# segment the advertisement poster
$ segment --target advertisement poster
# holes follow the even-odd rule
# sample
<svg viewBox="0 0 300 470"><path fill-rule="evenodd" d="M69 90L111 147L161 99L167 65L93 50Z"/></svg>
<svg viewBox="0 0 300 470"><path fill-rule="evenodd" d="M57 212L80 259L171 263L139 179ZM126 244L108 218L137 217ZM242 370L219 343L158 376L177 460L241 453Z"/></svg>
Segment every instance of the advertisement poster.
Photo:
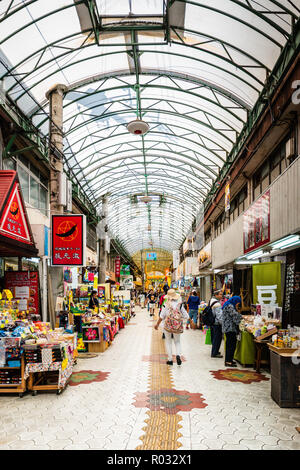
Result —
<svg viewBox="0 0 300 470"><path fill-rule="evenodd" d="M270 262L268 263L260 263L252 266L253 282L253 303L263 305L270 305L278 307L282 306L281 293L281 262Z"/></svg>
<svg viewBox="0 0 300 470"><path fill-rule="evenodd" d="M52 248L51 253L51 266L85 266L86 229L86 219L84 215L80 214L78 215L52 215L51 236L51 244Z"/></svg>
<svg viewBox="0 0 300 470"><path fill-rule="evenodd" d="M244 253L247 253L262 246L270 241L270 191L268 191L260 198L244 213L243 220L244 249Z"/></svg>
<svg viewBox="0 0 300 470"><path fill-rule="evenodd" d="M19 306L26 306L25 299L27 302L27 308L30 314L40 314L39 309L39 277L38 272L26 271L9 271L5 273L5 288L10 290L16 299L24 299Z"/></svg>

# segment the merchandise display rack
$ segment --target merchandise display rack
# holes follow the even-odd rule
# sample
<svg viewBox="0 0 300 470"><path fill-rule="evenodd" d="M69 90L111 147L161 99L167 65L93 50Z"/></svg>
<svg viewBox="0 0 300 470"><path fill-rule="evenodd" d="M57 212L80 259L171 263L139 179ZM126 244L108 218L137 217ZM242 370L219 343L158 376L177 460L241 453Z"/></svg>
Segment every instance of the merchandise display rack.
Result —
<svg viewBox="0 0 300 470"><path fill-rule="evenodd" d="M20 373L21 383L17 384L0 384L0 394L10 394L15 393L19 394L19 397L22 398L26 390L26 381L24 378L25 365L23 356L21 356L20 361L20 367L10 367L8 366L0 367L0 372L8 370L6 371L16 370L20 371Z"/></svg>

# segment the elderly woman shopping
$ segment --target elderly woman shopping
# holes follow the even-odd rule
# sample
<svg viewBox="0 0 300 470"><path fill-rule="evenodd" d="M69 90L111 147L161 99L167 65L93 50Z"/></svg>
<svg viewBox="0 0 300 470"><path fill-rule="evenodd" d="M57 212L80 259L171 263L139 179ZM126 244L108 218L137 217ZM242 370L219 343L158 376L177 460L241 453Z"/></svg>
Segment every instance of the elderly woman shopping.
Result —
<svg viewBox="0 0 300 470"><path fill-rule="evenodd" d="M225 366L230 367L236 367L236 364L233 360L235 350L237 341L237 335L239 331L239 325L243 317L238 311L238 309L241 304L241 298L238 296L233 296L224 304L222 308L223 312L222 319L222 332L226 334L226 347L225 362Z"/></svg>

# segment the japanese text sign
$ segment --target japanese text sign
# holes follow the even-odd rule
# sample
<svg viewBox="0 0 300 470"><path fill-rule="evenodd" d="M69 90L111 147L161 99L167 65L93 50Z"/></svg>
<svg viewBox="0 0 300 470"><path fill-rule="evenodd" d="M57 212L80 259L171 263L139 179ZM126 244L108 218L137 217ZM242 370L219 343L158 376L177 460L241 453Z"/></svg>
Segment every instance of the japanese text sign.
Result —
<svg viewBox="0 0 300 470"><path fill-rule="evenodd" d="M84 215L80 214L74 215L52 215L51 236L51 245L52 249L51 254L51 266L85 266L86 229L86 219Z"/></svg>

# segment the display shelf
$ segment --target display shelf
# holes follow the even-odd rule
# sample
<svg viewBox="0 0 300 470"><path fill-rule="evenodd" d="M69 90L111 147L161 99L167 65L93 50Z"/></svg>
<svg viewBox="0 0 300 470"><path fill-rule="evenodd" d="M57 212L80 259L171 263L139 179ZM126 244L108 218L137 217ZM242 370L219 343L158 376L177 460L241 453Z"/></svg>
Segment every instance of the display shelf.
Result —
<svg viewBox="0 0 300 470"><path fill-rule="evenodd" d="M24 357L22 355L21 360L21 366L16 368L8 367L1 367L0 370L20 370L21 383L17 384L0 384L0 394L11 393L18 393L21 399L26 390L26 381L24 377L25 365L24 361Z"/></svg>

